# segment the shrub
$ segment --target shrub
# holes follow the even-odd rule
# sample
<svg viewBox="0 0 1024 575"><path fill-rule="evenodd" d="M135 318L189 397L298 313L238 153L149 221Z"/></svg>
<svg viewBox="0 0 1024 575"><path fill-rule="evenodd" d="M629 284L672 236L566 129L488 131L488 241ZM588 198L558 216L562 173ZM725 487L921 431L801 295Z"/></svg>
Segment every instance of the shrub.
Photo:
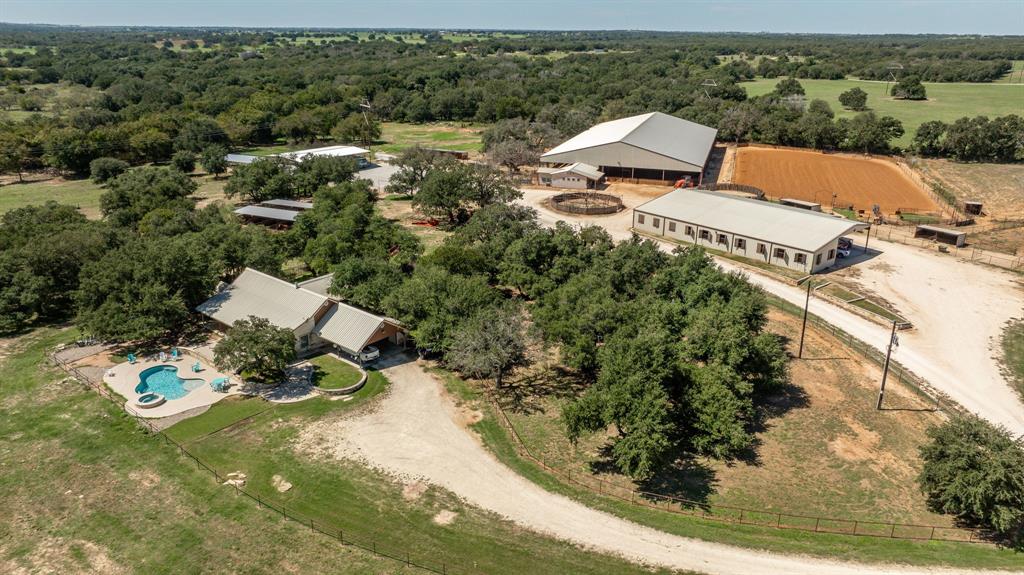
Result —
<svg viewBox="0 0 1024 575"><path fill-rule="evenodd" d="M172 167L183 173L189 174L195 170L197 158L195 154L186 150L177 151L172 157L171 162Z"/></svg>
<svg viewBox="0 0 1024 575"><path fill-rule="evenodd" d="M101 157L90 162L90 174L93 181L100 184L104 183L120 175L128 170L130 166L127 162L113 157Z"/></svg>

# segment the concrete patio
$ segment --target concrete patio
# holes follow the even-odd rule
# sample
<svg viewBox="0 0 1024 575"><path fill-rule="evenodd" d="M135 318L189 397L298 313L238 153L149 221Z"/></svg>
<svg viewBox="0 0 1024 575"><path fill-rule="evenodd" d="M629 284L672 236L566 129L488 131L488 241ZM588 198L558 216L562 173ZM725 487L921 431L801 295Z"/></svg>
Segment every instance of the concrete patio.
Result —
<svg viewBox="0 0 1024 575"><path fill-rule="evenodd" d="M201 407L207 407L226 397L241 393L241 386L238 379L219 371L208 362L189 355L184 355L175 361L169 357L164 361L151 358L141 359L133 364L124 362L110 368L103 374L103 380L109 387L127 400L124 405L127 411L145 418L163 418ZM185 379L203 379L204 385L192 390L180 399L168 399L162 404L149 408L141 408L136 405L136 400L141 394L135 392L135 388L140 382L140 373L149 368L163 365L178 367L180 378ZM222 377L229 377L230 385L226 392L215 392L209 384L213 380ZM202 371L192 372L192 366L198 360Z"/></svg>

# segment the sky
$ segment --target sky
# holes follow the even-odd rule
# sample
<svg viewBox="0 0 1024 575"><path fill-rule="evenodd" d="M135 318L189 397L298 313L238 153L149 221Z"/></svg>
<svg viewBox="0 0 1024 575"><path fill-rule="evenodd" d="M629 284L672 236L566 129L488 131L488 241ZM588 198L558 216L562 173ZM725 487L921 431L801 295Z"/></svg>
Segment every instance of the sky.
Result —
<svg viewBox="0 0 1024 575"><path fill-rule="evenodd" d="M0 22L83 25L373 28L567 30L623 30L855 33L1024 34L1024 0L871 0L867 1L805 0L631 0L442 0L362 0L355 2L318 0L0 0Z"/></svg>

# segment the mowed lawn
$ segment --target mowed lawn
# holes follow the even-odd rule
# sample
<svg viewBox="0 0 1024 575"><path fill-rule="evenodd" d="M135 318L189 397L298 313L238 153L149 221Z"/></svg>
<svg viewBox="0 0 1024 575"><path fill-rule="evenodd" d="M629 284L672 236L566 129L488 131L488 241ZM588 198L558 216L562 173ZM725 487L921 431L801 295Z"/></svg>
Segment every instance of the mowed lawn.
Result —
<svg viewBox="0 0 1024 575"><path fill-rule="evenodd" d="M381 143L373 146L373 151L392 153L399 152L409 147L418 146L474 152L480 151L482 146L481 137L484 126L443 123L415 124L384 122L382 126Z"/></svg>
<svg viewBox="0 0 1024 575"><path fill-rule="evenodd" d="M259 399L222 401L203 414L173 427L167 432L223 475L236 470L247 474L246 490L308 522L288 521L220 483L158 437L145 433L115 406L46 364L44 353L58 342L72 341L79 335L73 330L40 329L21 337L0 342L0 404L5 415L0 420L0 508L10 520L0 522L0 573L110 573L408 573L405 558L451 573L652 573L619 559L588 552L516 527L498 517L468 506L443 490L428 488L408 493L395 479L353 463L327 462L295 447L301 428L324 417L339 417L379 395L388 383L377 371L350 402L317 398L290 405L271 405ZM321 528L344 529L344 538L388 554L398 560L380 557L309 530L309 517ZM282 479L293 486L282 492Z"/></svg>
<svg viewBox="0 0 1024 575"><path fill-rule="evenodd" d="M361 377L360 371L352 365L329 355L324 354L309 360L314 370L313 383L319 387L326 389L340 389L349 387L358 383Z"/></svg>
<svg viewBox="0 0 1024 575"><path fill-rule="evenodd" d="M860 87L868 93L868 108L878 114L893 116L902 121L906 134L894 143L903 147L909 145L918 126L928 120L939 120L950 122L965 116L986 115L990 117L1024 113L1024 85L1003 83L925 83L928 101L896 100L885 94L886 82L853 80L821 80L799 79L808 99L822 99L828 102L838 117L853 117L857 112L843 109L838 100L840 94L854 87ZM740 84L750 96L762 95L772 91L781 78L771 79L760 79Z"/></svg>
<svg viewBox="0 0 1024 575"><path fill-rule="evenodd" d="M49 180L23 183L14 183L3 185L0 189L0 214L25 206L42 204L51 200L64 204L76 206L87 216L91 218L98 218L100 214L99 207L99 199L104 189L88 179L74 179L54 178Z"/></svg>

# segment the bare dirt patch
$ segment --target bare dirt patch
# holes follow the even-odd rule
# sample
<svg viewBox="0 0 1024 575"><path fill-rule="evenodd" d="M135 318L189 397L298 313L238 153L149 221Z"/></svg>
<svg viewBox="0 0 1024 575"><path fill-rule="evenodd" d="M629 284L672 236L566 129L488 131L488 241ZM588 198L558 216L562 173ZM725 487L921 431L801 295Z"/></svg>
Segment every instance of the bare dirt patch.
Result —
<svg viewBox="0 0 1024 575"><path fill-rule="evenodd" d="M960 163L942 159L919 160L915 166L926 175L938 180L954 193L959 201L982 201L984 213L994 218L1024 218L1024 164Z"/></svg>
<svg viewBox="0 0 1024 575"><path fill-rule="evenodd" d="M428 487L426 483L418 481L417 481L403 485L402 494L403 498L407 501L414 501L420 498L426 491Z"/></svg>
<svg viewBox="0 0 1024 575"><path fill-rule="evenodd" d="M827 154L815 151L753 147L742 147L737 152L734 183L754 186L764 190L767 196L774 199L785 197L817 202L826 207L832 205L835 194L835 206L870 212L873 204L878 204L884 213L893 214L898 210L939 211L939 207L931 197L914 182L903 174L895 163L887 159L838 154Z"/></svg>
<svg viewBox="0 0 1024 575"><path fill-rule="evenodd" d="M441 510L431 519L435 524L442 525L449 525L458 517L458 513L448 510Z"/></svg>

